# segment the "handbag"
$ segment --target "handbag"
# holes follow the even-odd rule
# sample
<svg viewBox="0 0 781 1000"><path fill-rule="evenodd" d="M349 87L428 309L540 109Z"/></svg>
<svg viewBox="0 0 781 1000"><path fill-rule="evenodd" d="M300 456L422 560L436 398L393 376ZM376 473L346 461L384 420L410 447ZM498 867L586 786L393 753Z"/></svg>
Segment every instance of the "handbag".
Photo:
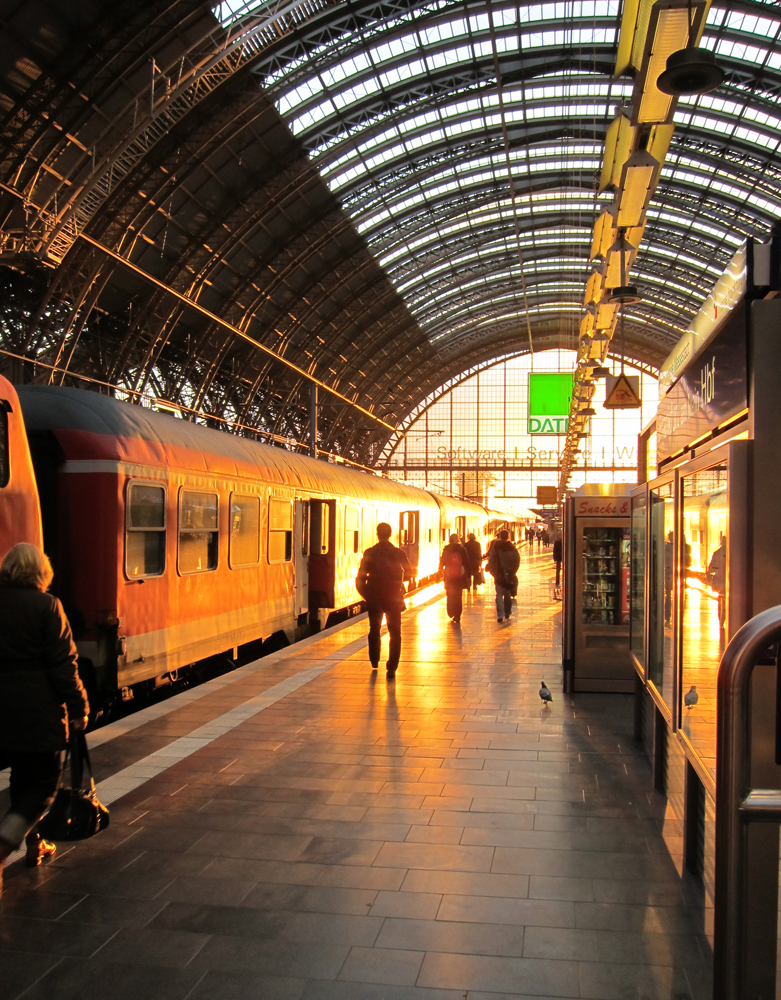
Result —
<svg viewBox="0 0 781 1000"><path fill-rule="evenodd" d="M42 838L56 841L75 841L88 839L109 826L109 811L97 797L91 764L85 736L82 731L73 732L69 740L63 771L70 761L71 786L59 788L49 812L41 819L38 829ZM84 787L84 767L85 763L89 772L89 787Z"/></svg>

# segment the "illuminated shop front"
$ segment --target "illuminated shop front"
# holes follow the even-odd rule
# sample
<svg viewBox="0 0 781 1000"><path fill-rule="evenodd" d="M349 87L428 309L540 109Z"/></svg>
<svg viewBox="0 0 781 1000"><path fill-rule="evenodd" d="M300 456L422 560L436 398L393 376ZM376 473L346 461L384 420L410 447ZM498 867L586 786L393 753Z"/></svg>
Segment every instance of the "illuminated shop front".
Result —
<svg viewBox="0 0 781 1000"><path fill-rule="evenodd" d="M737 255L660 372L661 397L655 425L655 464L646 483L632 490L630 650L638 678L638 729L653 760L656 788L668 796L668 819L683 825L685 865L701 875L709 895L714 892L715 812L720 766L717 750L717 681L722 654L741 626L759 612L781 603L781 414L776 383L781 366L781 304L773 295L780 275L771 276L771 260L778 261L778 249L749 243ZM758 746L775 740L775 724L763 707L776 704L775 664L771 674L759 666L753 676L752 726ZM777 882L778 836L765 861L769 880Z"/></svg>
<svg viewBox="0 0 781 1000"><path fill-rule="evenodd" d="M442 387L420 405L400 433L393 437L379 463L393 476L422 487L430 487L485 502L502 499L519 511L536 505L537 486L558 486L569 408L562 403L552 406L564 412L537 412L529 397L530 377L560 373L564 379L570 378L576 362L575 351L560 349L508 357L466 375ZM612 411L603 409L605 381L599 381L589 433L569 483L572 490L586 483L637 483L637 441L639 432L655 413L659 395L656 372L626 364L626 373L641 376L642 409ZM620 370L620 361L609 358L605 365L615 374Z"/></svg>

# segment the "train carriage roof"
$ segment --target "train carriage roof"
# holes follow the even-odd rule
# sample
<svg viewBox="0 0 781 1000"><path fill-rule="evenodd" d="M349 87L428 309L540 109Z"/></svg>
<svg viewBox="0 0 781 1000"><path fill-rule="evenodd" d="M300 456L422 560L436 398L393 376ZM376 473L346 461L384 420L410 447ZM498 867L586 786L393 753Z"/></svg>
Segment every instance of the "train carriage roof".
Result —
<svg viewBox="0 0 781 1000"><path fill-rule="evenodd" d="M324 493L332 493L425 507L438 508L437 501L427 492L398 482L329 463L212 429L91 391L51 386L18 386L17 390L28 431L52 431L63 450L66 460L108 461L169 467L215 475L259 478L266 482ZM456 501L473 512L482 511L477 505Z"/></svg>

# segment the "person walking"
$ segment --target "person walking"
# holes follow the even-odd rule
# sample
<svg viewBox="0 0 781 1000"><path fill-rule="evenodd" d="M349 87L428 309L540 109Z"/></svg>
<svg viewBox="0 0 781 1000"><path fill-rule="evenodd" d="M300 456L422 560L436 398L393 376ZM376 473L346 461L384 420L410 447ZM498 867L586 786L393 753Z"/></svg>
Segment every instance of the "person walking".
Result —
<svg viewBox="0 0 781 1000"><path fill-rule="evenodd" d="M389 524L381 522L376 527L378 542L363 553L356 581L356 590L366 601L369 620L368 652L372 670L378 669L381 652L381 626L384 615L387 624L389 639L389 648L385 675L390 679L394 678L399 663L401 648L401 613L405 608L403 583L412 577L412 569L406 554L390 542L392 530Z"/></svg>
<svg viewBox="0 0 781 1000"><path fill-rule="evenodd" d="M563 553L562 539L560 533L554 538L552 555L555 565L556 571L554 591L554 600L561 600L561 569Z"/></svg>
<svg viewBox="0 0 781 1000"><path fill-rule="evenodd" d="M35 866L55 852L55 846L40 838L36 825L54 800L61 772L61 752L67 745L70 731L86 730L90 706L78 672L78 659L69 624L59 600L46 592L54 575L49 560L35 545L20 543L11 548L0 565L0 766L10 766L10 807L0 822L0 894L2 890L3 861L25 841L27 866Z"/></svg>
<svg viewBox="0 0 781 1000"><path fill-rule="evenodd" d="M444 548L441 555L439 567L443 575L446 597L447 613L456 625L460 624L463 605L463 590L468 589L471 577L470 560L466 549L460 542L459 536L454 533L450 535L450 541Z"/></svg>
<svg viewBox="0 0 781 1000"><path fill-rule="evenodd" d="M472 590L476 593L478 585L483 582L481 568L483 556L482 549L480 543L476 538L474 533L470 533L464 546L469 560L470 573Z"/></svg>
<svg viewBox="0 0 781 1000"><path fill-rule="evenodd" d="M497 619L498 623L511 618L512 599L517 592L518 581L517 573L520 563L520 556L515 546L509 540L509 533L506 529L499 533L499 538L491 547L487 567L495 582Z"/></svg>

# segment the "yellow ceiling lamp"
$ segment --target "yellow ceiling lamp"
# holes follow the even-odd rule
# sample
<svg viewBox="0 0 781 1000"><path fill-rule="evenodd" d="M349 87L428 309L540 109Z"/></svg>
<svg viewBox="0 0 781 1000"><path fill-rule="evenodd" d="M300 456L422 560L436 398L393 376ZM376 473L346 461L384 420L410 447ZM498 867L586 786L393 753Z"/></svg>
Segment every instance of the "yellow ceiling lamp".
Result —
<svg viewBox="0 0 781 1000"><path fill-rule="evenodd" d="M598 303L602 298L604 293L603 278L600 271L594 271L588 281L586 287L584 299L584 305L589 305Z"/></svg>
<svg viewBox="0 0 781 1000"><path fill-rule="evenodd" d="M612 208L607 208L600 214L595 224L589 260L596 261L604 260L608 250L614 241L615 219Z"/></svg>
<svg viewBox="0 0 781 1000"><path fill-rule="evenodd" d="M673 53L686 48L690 41L696 45L703 32L708 2L690 3L686 0L657 0L651 7L648 21L642 62L639 67L633 66L637 71L633 94L632 125L671 123L678 98L657 88L658 77L665 71L668 59Z"/></svg>
<svg viewBox="0 0 781 1000"><path fill-rule="evenodd" d="M595 328L594 323L594 316L592 312L586 312L586 313L581 322L580 331L580 338L593 336Z"/></svg>
<svg viewBox="0 0 781 1000"><path fill-rule="evenodd" d="M602 168L600 177L599 194L615 190L619 183L624 164L630 155L635 143L635 130L626 114L620 113L607 129Z"/></svg>
<svg viewBox="0 0 781 1000"><path fill-rule="evenodd" d="M633 153L624 166L620 188L616 196L618 207L616 218L616 227L627 229L642 226L647 207L656 185L660 165L658 160L645 149L639 149Z"/></svg>

